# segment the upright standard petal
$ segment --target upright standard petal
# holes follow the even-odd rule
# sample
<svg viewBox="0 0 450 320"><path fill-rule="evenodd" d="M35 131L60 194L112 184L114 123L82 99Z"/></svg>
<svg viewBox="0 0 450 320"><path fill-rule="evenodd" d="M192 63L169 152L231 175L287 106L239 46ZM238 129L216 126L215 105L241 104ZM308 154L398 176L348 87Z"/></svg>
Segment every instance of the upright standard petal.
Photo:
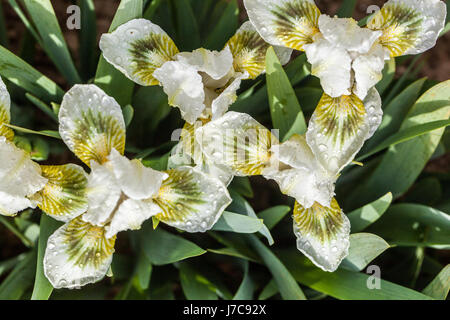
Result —
<svg viewBox="0 0 450 320"><path fill-rule="evenodd" d="M115 31L110 34L103 34L99 45L105 59L133 81L141 85L146 86L155 85L159 84L158 80L153 76L153 72L167 61L171 61L175 55L179 52L173 41L160 27L145 19L134 19L118 27Z"/></svg>
<svg viewBox="0 0 450 320"><path fill-rule="evenodd" d="M177 61L171 61L165 63L162 67L155 70L154 77L160 82L163 87L164 92L168 95L169 104L173 106L179 107L182 116L184 120L192 124L199 118L205 108L204 99L205 101L205 95L203 81L196 68L187 64Z"/></svg>
<svg viewBox="0 0 450 320"><path fill-rule="evenodd" d="M433 47L436 43L437 39L445 24L446 12L446 6L444 2L439 0L389 0L385 4L368 22L367 27L373 30L381 30L383 33L379 40L382 45L389 50L391 57L412 54L419 54Z"/></svg>
<svg viewBox="0 0 450 320"><path fill-rule="evenodd" d="M356 95L344 96L337 98L333 98L324 93L310 121L307 133L307 140L312 150L323 167L333 175L337 175L347 164L351 162L356 154L362 146L365 140L369 138L380 124L382 115L381 103L381 99L375 88L372 88L364 101L360 100Z"/></svg>
<svg viewBox="0 0 450 320"><path fill-rule="evenodd" d="M119 104L111 97L105 94L101 89L94 85L75 85L64 96L59 113L59 131L62 138L71 151L75 153L83 162L89 166L93 160L101 164L105 162L112 149L116 149L119 153L123 154L125 146L125 125L123 115Z"/></svg>
<svg viewBox="0 0 450 320"><path fill-rule="evenodd" d="M232 38L230 38L226 45L229 47L233 56L233 64L236 72L244 73L248 73L250 79L254 79L265 72L265 62L266 52L270 45L263 40L249 20L240 27ZM281 64L285 64L289 61L292 51L293 50L281 47L277 47L277 55L279 56Z"/></svg>
<svg viewBox="0 0 450 320"><path fill-rule="evenodd" d="M285 194L295 198L303 207L310 208L316 202L323 206L329 206L334 193L334 186L335 178L328 175L315 156L308 145L304 136L294 135L287 141L278 146L276 151L273 157L277 157L279 161L278 166L278 170L274 170L264 175L265 178L275 180L279 185L281 191Z"/></svg>
<svg viewBox="0 0 450 320"><path fill-rule="evenodd" d="M376 43L366 54L359 55L352 63L352 68L354 72L355 80L353 91L362 101L366 96L369 90L377 84L382 78L382 71L385 65L386 53L384 49L380 44Z"/></svg>
<svg viewBox="0 0 450 320"><path fill-rule="evenodd" d="M47 185L38 193L42 203L38 204L41 210L55 219L60 221L67 222L82 214L87 210L88 204L86 192L87 182L87 176L83 169L79 166L72 164L57 166L41 166L42 172L42 176L48 180Z"/></svg>
<svg viewBox="0 0 450 320"><path fill-rule="evenodd" d="M297 238L297 248L304 254L317 266L325 271L332 272L336 270L343 259L348 255L350 228L350 222L339 206L334 197L329 208L316 203L311 208L306 209L297 202L295 203L293 215L294 223L294 233Z"/></svg>
<svg viewBox="0 0 450 320"><path fill-rule="evenodd" d="M0 78L0 136L4 136L7 140L12 141L13 137L14 137L14 133L11 129L6 126L5 125L5 124L9 124L11 119L10 116L10 96L7 90L6 86L2 80L1 76Z"/></svg>
<svg viewBox="0 0 450 320"><path fill-rule="evenodd" d="M142 223L151 217L156 215L161 212L162 212L161 208L150 199L146 200L142 200L126 199L119 207L113 216L110 223L105 227L106 231L105 235L108 239L113 237L119 232L127 230L137 230L141 228Z"/></svg>
<svg viewBox="0 0 450 320"><path fill-rule="evenodd" d="M115 237L109 239L105 237L105 229L101 227L91 225L79 217L62 226L49 237L43 263L44 267L44 273L54 288L78 288L87 284L96 282L102 279L109 269L114 251Z"/></svg>
<svg viewBox="0 0 450 320"><path fill-rule="evenodd" d="M196 140L200 144L203 154L208 158L211 163L224 165L231 168L236 175L244 176L251 175L260 175L271 166L272 145L278 144L278 139L268 130L250 116L246 114L235 112L228 112L223 117L211 122L196 130Z"/></svg>
<svg viewBox="0 0 450 320"><path fill-rule="evenodd" d="M3 195L0 195L0 214L5 215L12 216L28 207L36 207L35 203L29 200L33 196L44 187L48 180L41 176L41 170L38 164L32 161L29 154L23 150L18 148L10 142L4 137L0 135L0 191Z"/></svg>
<svg viewBox="0 0 450 320"><path fill-rule="evenodd" d="M273 45L288 47L297 50L303 50L303 44L313 43L313 36L319 32L318 23L320 12L313 0L244 0L244 4L250 20L264 40Z"/></svg>
<svg viewBox="0 0 450 320"><path fill-rule="evenodd" d="M109 220L111 215L118 205L122 195L122 191L120 187L119 183L115 177L113 170L109 164L101 165L93 161L91 167L92 170L88 178L87 194L88 198L88 209L87 213L83 215L83 220L97 226L104 226Z"/></svg>
<svg viewBox="0 0 450 320"><path fill-rule="evenodd" d="M163 181L167 178L167 174L145 167L138 159L131 160L121 155L114 149L109 157L109 159L117 182L120 186L125 195L132 199L137 200L148 199L157 193Z"/></svg>
<svg viewBox="0 0 450 320"><path fill-rule="evenodd" d="M234 77L230 79L229 84L225 86L225 89L221 92L219 94L212 102L211 107L212 116L212 120L222 117L228 110L230 106L236 101L237 97L236 91L240 88L241 80L247 78L248 76L247 72L243 73L245 74L240 73L236 73Z"/></svg>
<svg viewBox="0 0 450 320"><path fill-rule="evenodd" d="M319 35L315 39L314 43L305 45L304 48L305 49L308 61L311 63L312 67L311 73L320 78L321 85L326 94L332 97L337 97L350 94L351 80L351 58L346 49L337 47L332 43L327 41L326 39Z"/></svg>
<svg viewBox="0 0 450 320"><path fill-rule="evenodd" d="M232 202L226 187L221 181L195 169L190 167L179 167L179 168L166 171L169 177L163 184L158 194L153 200L160 207L162 212L156 215L157 219L169 225L188 232L204 232L212 228L219 218L227 206Z"/></svg>
<svg viewBox="0 0 450 320"><path fill-rule="evenodd" d="M212 51L202 48L195 50L192 52L182 52L176 56L176 60L182 63L186 64L195 68L199 72L205 73L214 80L219 80L225 77L230 71L233 66L233 57L231 52L229 48L225 46L225 49L221 51Z"/></svg>
<svg viewBox="0 0 450 320"><path fill-rule="evenodd" d="M359 27L357 21L352 18L343 18L333 17L323 14L319 18L319 28L324 38L329 42L338 47L346 49L346 50L361 53L367 53L371 48L377 39L381 36L382 32L380 31L373 31L369 29Z"/></svg>

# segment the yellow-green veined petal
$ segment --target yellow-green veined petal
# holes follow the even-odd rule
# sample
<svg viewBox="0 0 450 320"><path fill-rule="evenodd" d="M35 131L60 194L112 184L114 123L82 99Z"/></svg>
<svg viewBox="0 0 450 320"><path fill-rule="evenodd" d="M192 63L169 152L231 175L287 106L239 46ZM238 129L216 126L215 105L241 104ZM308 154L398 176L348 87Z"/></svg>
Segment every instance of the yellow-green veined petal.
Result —
<svg viewBox="0 0 450 320"><path fill-rule="evenodd" d="M10 96L7 90L6 86L2 80L1 76L0 79L0 136L4 136L7 140L12 141L14 136L14 132L9 128L4 125L5 124L9 124L11 119L10 116L10 106L11 102L10 100Z"/></svg>
<svg viewBox="0 0 450 320"><path fill-rule="evenodd" d="M29 154L25 151L17 147L3 136L0 136L0 214L9 216L13 216L18 212L30 207L36 207L36 202L31 198L44 187L48 180L41 176L41 169L38 164L32 161Z"/></svg>
<svg viewBox="0 0 450 320"><path fill-rule="evenodd" d="M47 184L39 193L42 202L38 205L40 209L57 220L67 222L84 213L87 209L88 204L86 192L87 182L87 177L82 167L72 164L57 166L41 166L42 176L48 180Z"/></svg>
<svg viewBox="0 0 450 320"><path fill-rule="evenodd" d="M65 95L62 102L59 113L59 131L62 138L71 151L75 153L84 163L90 166L92 160L101 164L107 161L107 158L113 148L123 155L125 144L125 125L123 115L119 104L95 85L74 85Z"/></svg>
<svg viewBox="0 0 450 320"><path fill-rule="evenodd" d="M59 228L49 237L44 258L44 273L54 288L78 288L87 284L96 282L102 279L109 269L114 251L114 247L116 236L108 240L105 236L105 229L101 227L91 225L78 217Z"/></svg>
<svg viewBox="0 0 450 320"><path fill-rule="evenodd" d="M320 12L313 0L243 0L250 20L262 37L269 43L273 45L288 47L297 50L303 50L303 45L313 42L313 36L319 32L318 23Z"/></svg>
<svg viewBox="0 0 450 320"><path fill-rule="evenodd" d="M317 76L320 80L321 86L326 94L332 97L338 97L344 95L349 95L351 92L351 66L352 60L346 49L338 47L321 36L316 36L314 43L308 44L304 46L308 61L312 66L311 71L312 75Z"/></svg>
<svg viewBox="0 0 450 320"><path fill-rule="evenodd" d="M307 133L306 134L308 143L319 161L325 169L329 171L331 175L337 175L347 164L351 162L366 140L371 137L381 122L382 114L381 103L381 99L375 88L372 88L364 101L360 100L356 95L344 96L337 98L333 98L324 93L310 121Z"/></svg>
<svg viewBox="0 0 450 320"><path fill-rule="evenodd" d="M334 197L329 208L316 203L311 208L306 209L297 202L295 204L293 213L294 225L294 233L297 238L297 248L311 260L316 265L325 271L332 272L336 270L343 259L348 255L350 228L350 222L339 206Z"/></svg>
<svg viewBox="0 0 450 320"><path fill-rule="evenodd" d="M113 32L109 34L103 34L99 45L105 59L133 81L144 86L159 85L158 80L153 76L153 72L167 61L171 61L175 55L179 52L173 41L160 27L145 19L134 19L120 26Z"/></svg>
<svg viewBox="0 0 450 320"><path fill-rule="evenodd" d="M304 135L293 135L289 140L277 146L274 157L279 159L278 170L274 170L264 175L265 178L275 180L279 185L281 192L294 198L305 208L309 208L316 202L324 206L329 206L334 193L334 186L335 178L330 176L318 161L308 145Z"/></svg>
<svg viewBox="0 0 450 320"><path fill-rule="evenodd" d="M241 26L232 38L230 38L226 45L229 47L233 56L233 63L235 72L248 73L250 79L254 79L265 72L265 62L266 52L270 45L263 40L250 21L247 21ZM277 47L279 57L282 64L286 64L289 60L293 50L280 47Z"/></svg>
<svg viewBox="0 0 450 320"><path fill-rule="evenodd" d="M389 50L392 57L410 54L416 54L421 53L431 48L435 45L438 36L444 27L446 14L446 6L444 2L439 0L390 0L369 20L367 27L373 30L381 30L383 33L379 40L382 45Z"/></svg>
<svg viewBox="0 0 450 320"><path fill-rule="evenodd" d="M217 221L226 207L231 203L231 199L225 186L221 181L195 169L190 167L181 167L166 171L170 177L164 181L158 194L153 200L161 209L161 213L155 216L157 219L173 227L190 232L204 232L210 229Z"/></svg>
<svg viewBox="0 0 450 320"><path fill-rule="evenodd" d="M271 166L272 146L278 144L278 140L272 133L250 116L246 114L235 112L228 112L222 117L214 121L210 122L196 130L196 140L200 145L203 153L211 163L224 165L231 168L236 175L244 176L251 175L260 175Z"/></svg>

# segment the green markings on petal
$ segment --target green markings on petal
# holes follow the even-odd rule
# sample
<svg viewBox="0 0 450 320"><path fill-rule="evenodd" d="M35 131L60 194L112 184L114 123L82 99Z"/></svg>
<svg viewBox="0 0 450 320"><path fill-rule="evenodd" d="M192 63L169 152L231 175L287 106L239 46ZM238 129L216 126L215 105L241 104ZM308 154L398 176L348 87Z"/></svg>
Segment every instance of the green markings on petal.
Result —
<svg viewBox="0 0 450 320"><path fill-rule="evenodd" d="M114 252L114 248L116 236L109 239L105 237L105 230L103 227L95 226L83 221L81 217L78 217L67 224L66 228L63 231L63 241L67 246L66 253L70 262L81 268L90 268L99 269L104 263Z"/></svg>
<svg viewBox="0 0 450 320"><path fill-rule="evenodd" d="M366 113L363 102L355 95L347 96L342 96L337 98L333 98L324 93L315 111L316 117L316 125L322 129L322 133L330 139L333 144L337 147L344 144L346 140L350 139L358 134L358 130L364 122Z"/></svg>
<svg viewBox="0 0 450 320"><path fill-rule="evenodd" d="M93 160L101 164L107 162L107 158L113 148L123 155L125 147L125 130L120 121L116 117L98 111L94 108L90 108L81 112L80 118L76 120L76 128L73 133L72 140L74 144L74 152L82 161L88 165Z"/></svg>
<svg viewBox="0 0 450 320"><path fill-rule="evenodd" d="M162 222L168 223L184 221L190 215L193 213L197 213L198 206L205 204L207 200L203 198L203 194L202 189L194 174L193 170L172 169L172 170L165 171L170 177L163 182L158 194L153 200L161 208L162 212L155 217Z"/></svg>
<svg viewBox="0 0 450 320"><path fill-rule="evenodd" d="M191 167L185 166L166 171L169 176L163 183L158 194L153 200L160 208L161 212L154 217L159 220L169 225L188 232L204 232L211 229L218 220L226 207L232 202L226 187L220 180Z"/></svg>
<svg viewBox="0 0 450 320"><path fill-rule="evenodd" d="M12 141L14 137L14 133L11 129L4 125L10 123L10 117L9 113L6 108L2 105L0 103L0 136L4 136L7 140Z"/></svg>
<svg viewBox="0 0 450 320"><path fill-rule="evenodd" d="M297 238L297 248L309 258L319 267L326 271L332 271L336 270L340 263L348 254L349 244L350 224L348 219L340 208L336 200L333 198L329 208L316 203L307 209L302 206L296 201L293 212L294 226L294 232Z"/></svg>
<svg viewBox="0 0 450 320"><path fill-rule="evenodd" d="M129 50L132 57L132 68L133 76L138 77L141 81L147 85L158 85L159 81L154 78L153 75L154 70L162 66L166 62L171 60L179 51L172 39L165 34L159 34L153 33L144 38L136 40L130 44L131 48Z"/></svg>
<svg viewBox="0 0 450 320"><path fill-rule="evenodd" d="M288 2L284 2L284 6L277 6L273 11L275 18L274 22L277 36L287 47L298 50L302 50L304 44L312 43L314 35L319 32L318 23L320 12L318 8L313 3L303 0L295 0Z"/></svg>
<svg viewBox="0 0 450 320"><path fill-rule="evenodd" d="M257 129L253 127L249 127L247 128L243 128L246 135L242 136L230 134L225 135L224 140L224 146L226 154L227 163L231 165L232 169L242 175L250 176L255 175L261 175L266 168L270 166L270 162L272 155L271 149L272 145L276 139L268 129Z"/></svg>
<svg viewBox="0 0 450 320"><path fill-rule="evenodd" d="M367 26L369 28L373 30L382 30L383 34L379 39L380 43L390 51L391 57L395 57L400 56L405 53L408 49L414 47L421 33L423 19L422 15L412 8L400 3L393 3L386 5L371 18Z"/></svg>
<svg viewBox="0 0 450 320"><path fill-rule="evenodd" d="M304 233L314 234L320 243L325 243L337 238L336 237L335 230L339 229L343 224L341 217L341 210L336 200L333 198L331 202L330 208L326 208L316 202L313 206L308 209L306 209L296 202L294 207L293 216L294 222L299 230L300 230Z"/></svg>
<svg viewBox="0 0 450 320"><path fill-rule="evenodd" d="M87 208L87 202L86 193L87 179L82 167L70 164L59 166L41 166L42 172L42 176L48 180L47 184L40 192L41 202L39 206L43 211L57 220L68 221L77 216L85 212Z"/></svg>
<svg viewBox="0 0 450 320"><path fill-rule="evenodd" d="M250 27L252 23L246 22L227 43L233 56L234 60L233 64L235 71L243 73L248 72L250 76L249 79L254 79L264 72L265 68L265 60L266 52L269 46L261 37L253 27Z"/></svg>

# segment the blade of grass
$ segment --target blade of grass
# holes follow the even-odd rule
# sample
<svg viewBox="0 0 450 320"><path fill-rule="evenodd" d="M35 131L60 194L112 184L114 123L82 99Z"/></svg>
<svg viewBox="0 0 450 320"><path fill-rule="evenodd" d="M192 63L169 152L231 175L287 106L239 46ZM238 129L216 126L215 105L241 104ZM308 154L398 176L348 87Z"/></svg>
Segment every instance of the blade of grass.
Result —
<svg viewBox="0 0 450 320"><path fill-rule="evenodd" d="M59 25L50 0L23 0L24 5L34 24L42 40L40 44L60 72L70 84L80 83L81 79L71 57L70 53Z"/></svg>
<svg viewBox="0 0 450 320"><path fill-rule="evenodd" d="M37 263L35 280L31 300L48 300L53 290L52 286L44 274L43 263L46 247L47 249L47 241L50 236L57 228L61 226L61 223L46 215L42 213L40 221L40 230L38 244Z"/></svg>

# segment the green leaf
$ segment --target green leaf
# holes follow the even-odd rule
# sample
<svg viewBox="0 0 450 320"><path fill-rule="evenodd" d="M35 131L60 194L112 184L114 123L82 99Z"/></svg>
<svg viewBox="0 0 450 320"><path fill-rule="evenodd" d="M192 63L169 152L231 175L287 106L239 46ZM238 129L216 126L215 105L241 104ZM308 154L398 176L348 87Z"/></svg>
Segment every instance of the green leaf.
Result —
<svg viewBox="0 0 450 320"><path fill-rule="evenodd" d="M56 122L58 122L58 117L55 113L52 108L42 101L31 94L30 93L26 93L26 98L41 110L45 113L52 119Z"/></svg>
<svg viewBox="0 0 450 320"><path fill-rule="evenodd" d="M425 77L414 82L406 88L387 105L383 112L383 117L382 122L372 138L367 142L363 149L362 153L364 153L382 142L390 136L396 133L399 129L408 112L414 104L419 96L421 90L426 79Z"/></svg>
<svg viewBox="0 0 450 320"><path fill-rule="evenodd" d="M190 4L188 0L175 0L173 3L177 26L177 39L176 43L181 51L191 51L200 47L200 36L198 27L195 15Z"/></svg>
<svg viewBox="0 0 450 320"><path fill-rule="evenodd" d="M423 293L436 299L442 300L446 300L449 292L450 286L450 265L446 265L432 281L422 292Z"/></svg>
<svg viewBox="0 0 450 320"><path fill-rule="evenodd" d="M433 247L439 249L450 248L450 216L440 211L430 207L416 204L411 204L404 203L391 206L383 217L369 227L367 231L378 235L387 241L392 245L407 246Z"/></svg>
<svg viewBox="0 0 450 320"><path fill-rule="evenodd" d="M444 132L444 128L440 128L414 138L408 141L390 147L383 157L380 163L366 182L363 187L357 188L352 196L352 201L355 205L359 205L369 202L378 197L390 191L393 193L394 198L396 198L408 190L417 178L436 149ZM421 96L408 114L400 129L402 131L415 126L441 120L448 120L450 115L450 79L437 85L426 92Z"/></svg>
<svg viewBox="0 0 450 320"><path fill-rule="evenodd" d="M267 209L260 212L258 215L259 218L263 219L264 223L267 227L270 230L274 228L291 210L292 209L288 206L283 205L279 205Z"/></svg>
<svg viewBox="0 0 450 320"><path fill-rule="evenodd" d="M2 282L0 286L0 300L16 300L20 299L27 289L31 287L34 279L36 266L36 250L32 250L32 251L28 253L24 259L20 261L10 274Z"/></svg>
<svg viewBox="0 0 450 320"><path fill-rule="evenodd" d="M356 0L344 0L342 4L337 13L337 15L341 18L351 18L355 9L356 5Z"/></svg>
<svg viewBox="0 0 450 320"><path fill-rule="evenodd" d="M396 66L395 58L391 58L385 65L383 70L382 71L382 80L377 83L376 88L380 94L381 95L383 95L390 85L394 79L395 76Z"/></svg>
<svg viewBox="0 0 450 320"><path fill-rule="evenodd" d="M280 137L282 141L287 140L293 133L302 134L306 132L306 123L299 103L289 80L272 46L267 50L266 59L266 79L271 115L274 128L279 129Z"/></svg>
<svg viewBox="0 0 450 320"><path fill-rule="evenodd" d="M31 155L31 159L37 161L44 161L48 159L50 149L47 143L42 139L38 137L32 137L31 142L32 140L32 147L30 155Z"/></svg>
<svg viewBox="0 0 450 320"><path fill-rule="evenodd" d="M235 213L225 211L221 216L217 222L213 227L212 230L219 231L224 231L240 233L254 233L259 231L263 226L263 220Z"/></svg>
<svg viewBox="0 0 450 320"><path fill-rule="evenodd" d="M233 300L253 300L254 285L253 281L249 272L249 265L248 261L243 261L244 271L244 276L242 281L234 297L233 296Z"/></svg>
<svg viewBox="0 0 450 320"><path fill-rule="evenodd" d="M142 250L139 254L136 269L136 275L138 284L141 290L145 290L148 289L152 272L152 267L151 263Z"/></svg>
<svg viewBox="0 0 450 320"><path fill-rule="evenodd" d="M53 290L52 286L44 274L43 261L47 245L47 241L51 234L55 232L57 228L61 226L61 223L53 219L45 214L42 214L40 221L40 231L38 245L37 263L36 274L33 291L31 299L34 300L48 300Z"/></svg>
<svg viewBox="0 0 450 320"><path fill-rule="evenodd" d="M194 267L187 263L179 263L179 269L181 284L183 291L185 295L188 300L216 300L218 299L215 286L207 279L199 273L198 273Z"/></svg>
<svg viewBox="0 0 450 320"><path fill-rule="evenodd" d="M279 259L275 255L272 251L267 248L258 238L253 235L248 235L249 242L264 262L266 266L270 271L277 285L281 295L283 299L294 300L306 300L306 298L295 280L290 273Z"/></svg>
<svg viewBox="0 0 450 320"><path fill-rule="evenodd" d="M128 127L130 124L133 118L134 114L134 110L132 106L128 104L122 110L126 127Z"/></svg>
<svg viewBox="0 0 450 320"><path fill-rule="evenodd" d="M348 217L350 221L352 233L360 232L373 223L379 219L385 212L389 207L392 201L392 194L389 192L377 200L376 200L360 208L349 213Z"/></svg>
<svg viewBox="0 0 450 320"><path fill-rule="evenodd" d="M209 34L205 42L204 47L213 50L220 50L224 47L226 43L233 35L238 28L239 9L236 0L230 0L227 4L225 9L219 20L215 20L211 19L213 26L212 30ZM221 2L225 2L222 0L216 5L219 6Z"/></svg>
<svg viewBox="0 0 450 320"><path fill-rule="evenodd" d="M295 86L310 75L311 75L311 67L309 63L307 63L307 59L306 54L300 54L299 56L294 59L290 62L288 64L285 69L286 74L291 82L292 86Z"/></svg>
<svg viewBox="0 0 450 320"><path fill-rule="evenodd" d="M182 260L204 254L206 251L202 249L195 244L179 236L174 235L159 228L153 231L151 225L147 224L141 233L142 247L149 261L154 265L161 265L173 263Z"/></svg>
<svg viewBox="0 0 450 320"><path fill-rule="evenodd" d="M296 89L295 90L296 96L297 96L303 111L306 113L308 112L311 113L314 111L318 104L324 92L321 88L309 87L301 87Z"/></svg>
<svg viewBox="0 0 450 320"><path fill-rule="evenodd" d="M263 289L260 294L258 298L258 300L266 300L272 297L278 293L278 288L274 279L272 278L268 283Z"/></svg>
<svg viewBox="0 0 450 320"><path fill-rule="evenodd" d="M253 198L254 194L248 177L241 177L235 176L232 181L228 188L230 188L234 190L243 196L249 198Z"/></svg>
<svg viewBox="0 0 450 320"><path fill-rule="evenodd" d="M9 260L4 260L0 262L0 277L10 270L26 257L26 255L27 254L23 253L13 258L7 259Z"/></svg>
<svg viewBox="0 0 450 320"><path fill-rule="evenodd" d="M422 124L407 128L393 135L386 139L376 147L371 150L367 153L357 158L357 161L361 161L372 155L377 153L391 146L394 146L400 143L408 141L414 138L428 133L440 128L446 127L450 125L450 120L440 120Z"/></svg>
<svg viewBox="0 0 450 320"><path fill-rule="evenodd" d="M340 266L341 267L348 270L358 272L362 270L373 260L390 247L388 243L380 237L376 235L368 233L358 233L350 235L350 242L349 253L347 257L343 260Z"/></svg>
<svg viewBox="0 0 450 320"><path fill-rule="evenodd" d="M121 106L125 106L131 103L132 95L134 87L134 83L130 80L118 70L106 61L101 55L94 82L109 95L115 98ZM133 19L142 17L143 5L142 0L122 0L119 6L109 29L109 33L113 31L119 26Z"/></svg>
<svg viewBox="0 0 450 320"><path fill-rule="evenodd" d="M362 273L358 273L343 269L339 269L332 273L323 271L315 266L305 257L295 250L281 252L280 257L294 278L299 282L315 290L326 294L338 299L349 300L428 300L432 298L413 290L382 279L380 279L380 289L369 289L367 284L370 280L369 275Z"/></svg>
<svg viewBox="0 0 450 320"><path fill-rule="evenodd" d="M47 130L39 131L35 131L30 129L24 128L9 124L3 124L6 126L17 131L25 133L30 134L45 136L50 137L61 140L61 138L58 131Z"/></svg>
<svg viewBox="0 0 450 320"><path fill-rule="evenodd" d="M383 100L383 102L386 106L395 96L397 96L398 92L402 89L403 85L410 76L421 56L417 54L411 61L407 69L395 83L389 91L388 95Z"/></svg>
<svg viewBox="0 0 450 320"><path fill-rule="evenodd" d="M31 93L38 98L47 102L54 101L60 101L64 93L62 89L58 85L35 69L23 60L18 57L8 50L1 46L0 47L0 75L18 86Z"/></svg>
<svg viewBox="0 0 450 320"><path fill-rule="evenodd" d="M33 21L40 36L41 41L40 43L47 54L54 63L60 72L70 84L80 83L81 81L72 59L68 48L61 30L50 0L23 0L24 5L26 8L28 13Z"/></svg>
<svg viewBox="0 0 450 320"><path fill-rule="evenodd" d="M232 190L230 190L230 194L233 200L233 202L228 206L227 210L233 212L249 216L249 217L258 218L256 214L250 204L242 197L238 194ZM268 228L263 224L262 228L259 231L260 234L267 238L268 241L271 246L274 242L274 241L270 232Z"/></svg>
<svg viewBox="0 0 450 320"><path fill-rule="evenodd" d="M258 262L258 259L254 257L249 257L251 256L246 255L234 248L230 247L224 247L226 248L214 249L209 249L206 251L211 252L217 254L222 255L240 258L243 259L254 262Z"/></svg>
<svg viewBox="0 0 450 320"><path fill-rule="evenodd" d="M83 63L81 63L81 71L84 79L89 79L95 72L95 66L97 56L98 58L97 39L97 30L96 21L95 6L93 0L78 0L77 2L80 8L81 12L81 27L79 35L80 39L79 41L80 45L79 51L80 59Z"/></svg>
<svg viewBox="0 0 450 320"><path fill-rule="evenodd" d="M33 247L34 243L16 227L14 223L11 223L9 219L6 217L0 215L0 223L4 225L7 229L19 238L26 247Z"/></svg>
<svg viewBox="0 0 450 320"><path fill-rule="evenodd" d="M163 0L152 0L150 4L147 7L143 15L144 18L150 20L152 19L156 11L160 5L162 1Z"/></svg>

